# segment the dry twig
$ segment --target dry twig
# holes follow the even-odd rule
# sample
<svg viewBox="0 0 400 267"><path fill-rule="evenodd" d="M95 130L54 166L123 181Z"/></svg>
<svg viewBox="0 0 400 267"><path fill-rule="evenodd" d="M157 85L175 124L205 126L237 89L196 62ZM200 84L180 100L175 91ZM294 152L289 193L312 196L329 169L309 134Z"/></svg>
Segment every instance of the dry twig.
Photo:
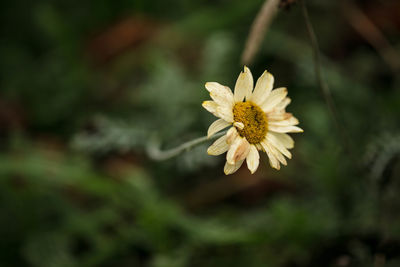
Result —
<svg viewBox="0 0 400 267"><path fill-rule="evenodd" d="M395 72L400 72L400 55L390 43L381 31L367 16L363 11L347 0L344 4L343 11L346 18L351 26L379 53L382 58L391 68Z"/></svg>
<svg viewBox="0 0 400 267"><path fill-rule="evenodd" d="M279 0L266 0L254 21L251 27L250 33L246 42L245 48L243 52L241 60L243 65L249 65L258 51L262 41L270 25L278 10Z"/></svg>

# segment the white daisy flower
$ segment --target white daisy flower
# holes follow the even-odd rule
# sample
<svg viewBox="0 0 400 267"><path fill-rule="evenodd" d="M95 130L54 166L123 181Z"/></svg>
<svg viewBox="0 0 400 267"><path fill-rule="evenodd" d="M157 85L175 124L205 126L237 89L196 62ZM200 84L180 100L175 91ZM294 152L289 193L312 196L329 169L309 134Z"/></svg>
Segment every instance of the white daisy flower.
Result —
<svg viewBox="0 0 400 267"><path fill-rule="evenodd" d="M208 82L204 85L209 92L213 101L204 101L202 105L205 109L220 118L211 124L208 130L208 137L209 137L230 126L230 128L227 133L215 141L207 150L208 154L213 155L219 155L227 152L226 157L226 163L224 169L225 174L231 174L237 171L245 160L251 173L255 172L259 165L259 151L263 151L267 153L271 167L280 170L280 164L287 165L286 157L291 159L291 154L288 149L294 148L294 140L286 133L292 133L303 132L302 129L296 126L300 123L292 114L285 111L286 107L291 101L287 96L287 88L278 88L273 90L274 77L266 71L262 75L257 81L253 91L253 78L249 69L244 66L244 72L241 72L238 78L234 90L233 94L229 87L213 82Z"/></svg>

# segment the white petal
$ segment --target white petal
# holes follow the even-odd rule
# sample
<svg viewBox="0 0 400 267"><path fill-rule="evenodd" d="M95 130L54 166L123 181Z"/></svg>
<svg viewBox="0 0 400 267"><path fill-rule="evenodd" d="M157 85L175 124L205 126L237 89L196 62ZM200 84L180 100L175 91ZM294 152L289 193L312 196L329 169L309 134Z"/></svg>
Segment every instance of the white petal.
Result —
<svg viewBox="0 0 400 267"><path fill-rule="evenodd" d="M266 137L268 142L277 149L277 150L288 158L290 159L292 155L291 154L286 148L282 142L274 135L270 132L266 134Z"/></svg>
<svg viewBox="0 0 400 267"><path fill-rule="evenodd" d="M232 109L224 106L219 106L216 108L216 112L217 116L224 120L228 122L233 123L233 113Z"/></svg>
<svg viewBox="0 0 400 267"><path fill-rule="evenodd" d="M268 143L263 141L261 144L265 152L266 152L269 159L270 166L278 170L280 169L280 165L278 160L272 152Z"/></svg>
<svg viewBox="0 0 400 267"><path fill-rule="evenodd" d="M220 84L216 82L207 82L205 85L206 88L210 93L211 98L219 105L222 106L226 105L232 108L234 103L232 91L227 87Z"/></svg>
<svg viewBox="0 0 400 267"><path fill-rule="evenodd" d="M235 127L231 127L228 131L227 134L227 142L228 144L232 144L233 142L239 135L236 128Z"/></svg>
<svg viewBox="0 0 400 267"><path fill-rule="evenodd" d="M202 105L205 109L211 113L216 116L218 116L216 110L218 106L219 105L215 102L210 100L208 101L204 101L202 104Z"/></svg>
<svg viewBox="0 0 400 267"><path fill-rule="evenodd" d="M207 153L210 155L219 155L229 150L229 146L226 141L227 137L226 134L218 139L207 149Z"/></svg>
<svg viewBox="0 0 400 267"><path fill-rule="evenodd" d="M280 126L272 124L269 124L268 126L268 130L279 133L295 133L302 132L304 131L300 128L296 126Z"/></svg>
<svg viewBox="0 0 400 267"><path fill-rule="evenodd" d="M234 164L228 164L230 163L226 162L224 168L224 173L227 175L231 174L235 172L239 169L242 164L244 160L240 160L242 161L239 161Z"/></svg>
<svg viewBox="0 0 400 267"><path fill-rule="evenodd" d="M293 116L290 116L290 117L284 120L274 121L276 120L269 121L269 125L280 126L291 126L299 124L299 123L298 119Z"/></svg>
<svg viewBox="0 0 400 267"><path fill-rule="evenodd" d="M266 71L262 74L262 75L257 81L255 88L252 95L251 94L250 101L251 101L258 105L262 104L269 95L271 91L273 88L274 78L271 74Z"/></svg>
<svg viewBox="0 0 400 267"><path fill-rule="evenodd" d="M284 133L269 132L268 134L270 134L276 137L286 148L290 149L294 147L294 141L288 134Z"/></svg>
<svg viewBox="0 0 400 267"><path fill-rule="evenodd" d="M241 72L236 82L234 90L234 101L237 102L242 102L245 97L249 98L252 92L253 88L253 78L251 73L249 69L245 66L244 68L244 72Z"/></svg>
<svg viewBox="0 0 400 267"><path fill-rule="evenodd" d="M271 144L268 144L269 147L274 156L284 165L287 165L287 162L283 155Z"/></svg>
<svg viewBox="0 0 400 267"><path fill-rule="evenodd" d="M271 123L273 121L281 121L286 120L292 117L293 115L290 113L282 112L278 112L274 111L266 114L268 119L268 122Z"/></svg>
<svg viewBox="0 0 400 267"><path fill-rule="evenodd" d="M291 99L288 97L287 97L283 99L279 104L275 106L275 109L279 111L280 110L285 110L286 107L291 103Z"/></svg>
<svg viewBox="0 0 400 267"><path fill-rule="evenodd" d="M248 168L252 174L256 171L259 165L259 153L257 149L254 145L250 145L250 149L248 155L247 154L246 160Z"/></svg>
<svg viewBox="0 0 400 267"><path fill-rule="evenodd" d="M216 133L232 124L222 119L218 119L212 123L208 129L207 136L208 137L210 137Z"/></svg>
<svg viewBox="0 0 400 267"><path fill-rule="evenodd" d="M246 139L239 136L233 141L233 142L228 151L226 158L228 163L230 164L234 164L239 161L245 159L248 154L250 147L250 145Z"/></svg>
<svg viewBox="0 0 400 267"><path fill-rule="evenodd" d="M267 113L274 109L275 106L277 105L286 97L287 93L287 89L285 88L279 88L272 90L272 91L266 99L261 105L262 110Z"/></svg>

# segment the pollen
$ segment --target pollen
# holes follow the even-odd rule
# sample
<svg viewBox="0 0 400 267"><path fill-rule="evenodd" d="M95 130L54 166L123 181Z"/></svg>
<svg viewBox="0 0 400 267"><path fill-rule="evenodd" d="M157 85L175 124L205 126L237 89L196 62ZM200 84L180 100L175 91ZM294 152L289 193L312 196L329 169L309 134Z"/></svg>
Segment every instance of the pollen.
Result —
<svg viewBox="0 0 400 267"><path fill-rule="evenodd" d="M259 106L251 102L247 101L248 102L240 102L235 104L233 108L233 114L235 122L241 122L244 126L242 130L236 127L238 132L241 137L245 137L249 143L254 144L260 143L264 139L268 129L268 123L266 115Z"/></svg>

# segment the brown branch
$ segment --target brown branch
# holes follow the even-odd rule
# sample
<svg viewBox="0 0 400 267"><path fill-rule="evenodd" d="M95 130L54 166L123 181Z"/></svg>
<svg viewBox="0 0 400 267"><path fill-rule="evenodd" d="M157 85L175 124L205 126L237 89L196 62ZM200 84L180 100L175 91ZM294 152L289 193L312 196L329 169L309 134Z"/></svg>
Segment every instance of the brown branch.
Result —
<svg viewBox="0 0 400 267"><path fill-rule="evenodd" d="M400 55L390 43L381 31L367 16L364 12L355 5L348 1L344 1L343 4L343 10L345 17L351 26L379 53L382 58L391 68L395 72L400 72Z"/></svg>
<svg viewBox="0 0 400 267"><path fill-rule="evenodd" d="M279 0L266 0L263 5L261 9L257 15L251 27L250 33L247 39L244 50L242 54L241 60L243 65L249 65L253 61L254 57L258 51L262 41L270 25L278 10Z"/></svg>

